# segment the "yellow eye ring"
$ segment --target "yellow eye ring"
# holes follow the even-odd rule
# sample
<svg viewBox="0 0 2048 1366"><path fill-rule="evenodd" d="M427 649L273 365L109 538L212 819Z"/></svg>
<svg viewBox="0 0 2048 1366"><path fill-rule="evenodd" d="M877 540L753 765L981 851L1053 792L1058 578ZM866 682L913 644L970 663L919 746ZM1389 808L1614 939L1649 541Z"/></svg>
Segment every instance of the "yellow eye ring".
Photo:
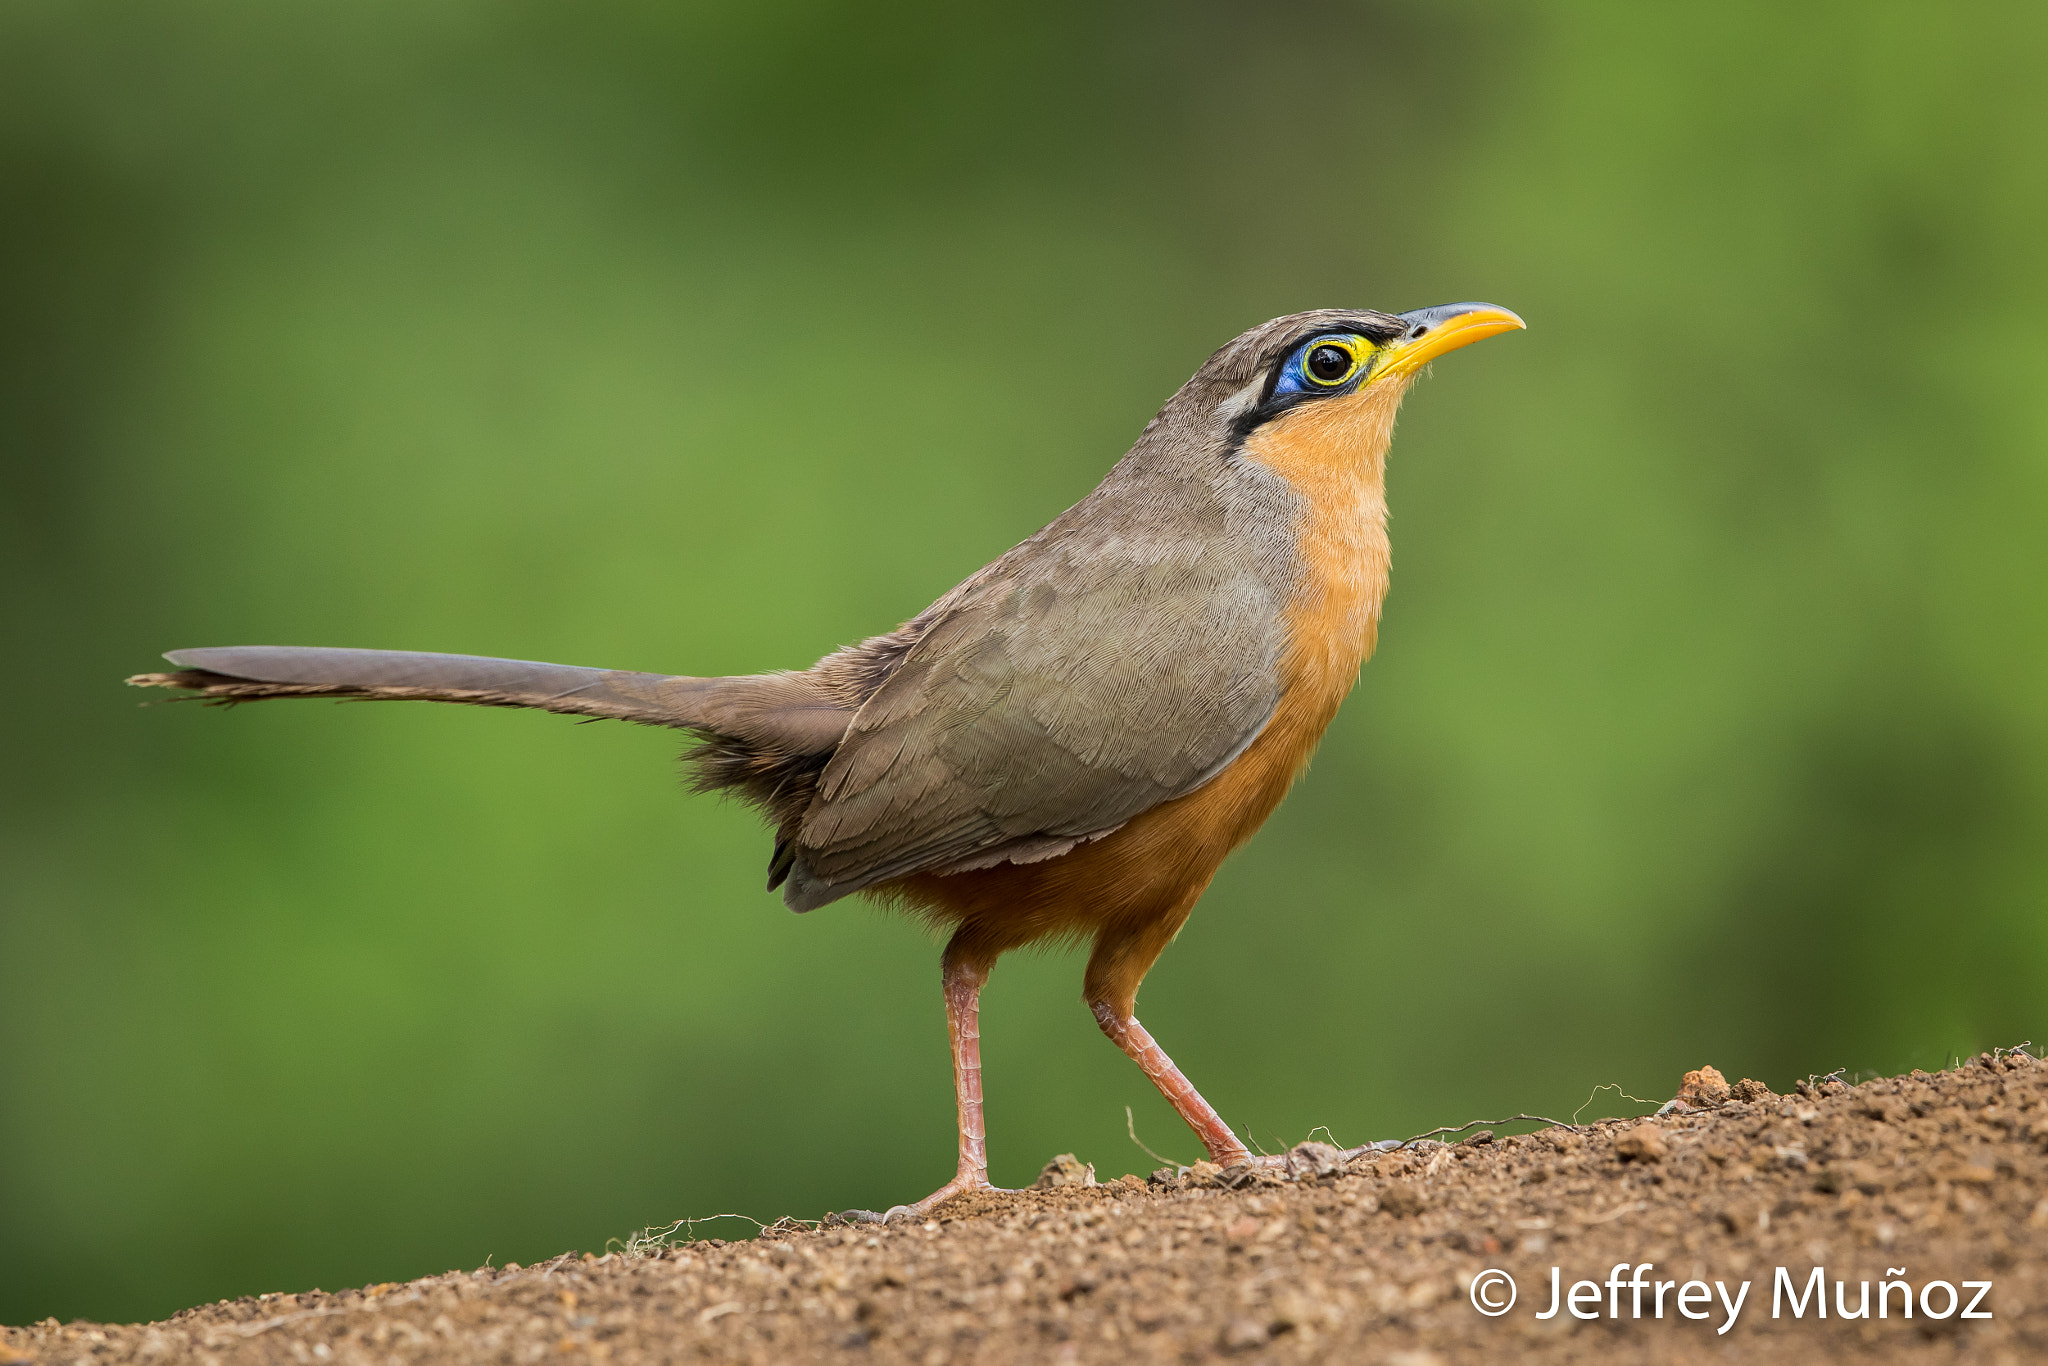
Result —
<svg viewBox="0 0 2048 1366"><path fill-rule="evenodd" d="M1356 377L1363 364L1363 353L1357 338L1345 337L1320 338L1309 345L1302 354L1300 369L1305 382L1317 388L1328 389L1340 387Z"/></svg>

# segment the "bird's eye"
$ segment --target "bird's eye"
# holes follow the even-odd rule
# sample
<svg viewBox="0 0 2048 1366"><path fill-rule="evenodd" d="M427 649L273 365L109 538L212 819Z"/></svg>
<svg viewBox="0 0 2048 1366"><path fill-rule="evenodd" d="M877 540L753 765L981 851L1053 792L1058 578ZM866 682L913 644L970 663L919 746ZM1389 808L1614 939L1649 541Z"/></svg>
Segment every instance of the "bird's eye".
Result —
<svg viewBox="0 0 2048 1366"><path fill-rule="evenodd" d="M1359 352L1344 341L1331 339L1316 342L1307 351L1302 360L1302 370L1305 377L1316 387L1333 387L1343 384L1355 376L1360 364Z"/></svg>
<svg viewBox="0 0 2048 1366"><path fill-rule="evenodd" d="M1342 349L1334 345L1324 344L1311 351L1306 361L1306 367L1313 377L1326 384L1339 382L1348 372L1352 364L1351 357Z"/></svg>
<svg viewBox="0 0 2048 1366"><path fill-rule="evenodd" d="M1282 398L1291 395L1325 396L1347 391L1347 386L1358 383L1370 367L1377 349L1374 343L1363 335L1340 333L1313 337L1297 345L1274 376L1271 397Z"/></svg>

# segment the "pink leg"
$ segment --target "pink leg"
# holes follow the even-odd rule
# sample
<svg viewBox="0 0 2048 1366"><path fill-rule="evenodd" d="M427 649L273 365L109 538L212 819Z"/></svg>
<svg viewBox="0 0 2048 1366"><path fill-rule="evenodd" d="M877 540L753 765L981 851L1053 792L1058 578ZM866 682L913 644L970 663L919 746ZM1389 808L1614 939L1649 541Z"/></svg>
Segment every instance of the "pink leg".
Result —
<svg viewBox="0 0 2048 1366"><path fill-rule="evenodd" d="M1252 1155L1133 1015L1120 1015L1107 1001L1090 1003L1102 1031L1139 1065L1202 1141L1211 1160L1226 1167L1250 1161Z"/></svg>
<svg viewBox="0 0 2048 1366"><path fill-rule="evenodd" d="M978 995L987 978L988 967L958 951L958 943L949 946L943 962L942 980L955 1077L959 1130L959 1159L955 1177L935 1192L914 1204L894 1207L883 1218L921 1218L944 1201L966 1191L991 1188L988 1181L978 1025Z"/></svg>

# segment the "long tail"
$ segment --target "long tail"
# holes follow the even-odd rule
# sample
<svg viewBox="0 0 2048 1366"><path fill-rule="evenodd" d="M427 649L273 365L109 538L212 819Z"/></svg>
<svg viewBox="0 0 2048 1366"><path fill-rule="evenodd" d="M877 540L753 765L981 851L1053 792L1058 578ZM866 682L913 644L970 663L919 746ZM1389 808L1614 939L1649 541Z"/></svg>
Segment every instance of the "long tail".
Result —
<svg viewBox="0 0 2048 1366"><path fill-rule="evenodd" d="M173 651L165 655L179 670L132 676L130 685L182 689L214 705L290 697L431 701L534 709L692 731L701 741L687 756L700 791L728 790L760 809L778 830L777 862L771 867L771 890L787 869L784 850L811 799L815 783L860 706L860 699L812 671L706 678L611 670L477 656L335 648L251 646Z"/></svg>
<svg viewBox="0 0 2048 1366"><path fill-rule="evenodd" d="M419 700L534 709L684 729L714 729L730 707L733 679L674 676L452 654L310 647L245 646L172 651L165 656L179 671L130 676L130 685L185 689L217 705L285 697L329 697L374 700Z"/></svg>

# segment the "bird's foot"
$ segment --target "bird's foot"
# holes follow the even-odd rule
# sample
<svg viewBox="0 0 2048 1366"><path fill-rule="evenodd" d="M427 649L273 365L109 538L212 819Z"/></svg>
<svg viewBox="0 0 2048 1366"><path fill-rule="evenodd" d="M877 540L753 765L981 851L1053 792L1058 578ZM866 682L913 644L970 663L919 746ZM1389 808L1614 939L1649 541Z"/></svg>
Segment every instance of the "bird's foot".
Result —
<svg viewBox="0 0 2048 1366"><path fill-rule="evenodd" d="M894 1206L884 1212L861 1210L846 1210L837 1217L846 1223L868 1223L877 1224L911 1222L927 1217L947 1201L957 1196L976 1191L1011 1193L1004 1188L994 1187L987 1179L984 1171L961 1172L929 1196L913 1203Z"/></svg>
<svg viewBox="0 0 2048 1366"><path fill-rule="evenodd" d="M1211 1160L1222 1168L1226 1183L1235 1185L1252 1179L1255 1173L1271 1172L1289 1181L1320 1177L1342 1169L1356 1158L1393 1150L1401 1146L1399 1140L1386 1140L1343 1150L1327 1143L1305 1142L1281 1154L1226 1153Z"/></svg>
<svg viewBox="0 0 2048 1366"><path fill-rule="evenodd" d="M1241 1147L1211 1152L1208 1162L1228 1172L1233 1171L1242 1174L1258 1171L1289 1171L1292 1165L1289 1154L1275 1154L1253 1153Z"/></svg>
<svg viewBox="0 0 2048 1366"><path fill-rule="evenodd" d="M882 1222L912 1221L925 1218L948 1200L960 1195L975 1191L999 1191L987 1179L984 1171L961 1172L933 1193L915 1203L894 1206L883 1214Z"/></svg>
<svg viewBox="0 0 2048 1366"><path fill-rule="evenodd" d="M1256 1170L1286 1170L1290 1164L1289 1156L1285 1154L1258 1154L1244 1153L1216 1160L1227 1169L1234 1167L1249 1167Z"/></svg>
<svg viewBox="0 0 2048 1366"><path fill-rule="evenodd" d="M1257 1154L1243 1152L1226 1154L1209 1160L1223 1170L1215 1177L1227 1187L1234 1189L1255 1181L1258 1173L1272 1172L1286 1178L1293 1176L1292 1166L1286 1154Z"/></svg>

